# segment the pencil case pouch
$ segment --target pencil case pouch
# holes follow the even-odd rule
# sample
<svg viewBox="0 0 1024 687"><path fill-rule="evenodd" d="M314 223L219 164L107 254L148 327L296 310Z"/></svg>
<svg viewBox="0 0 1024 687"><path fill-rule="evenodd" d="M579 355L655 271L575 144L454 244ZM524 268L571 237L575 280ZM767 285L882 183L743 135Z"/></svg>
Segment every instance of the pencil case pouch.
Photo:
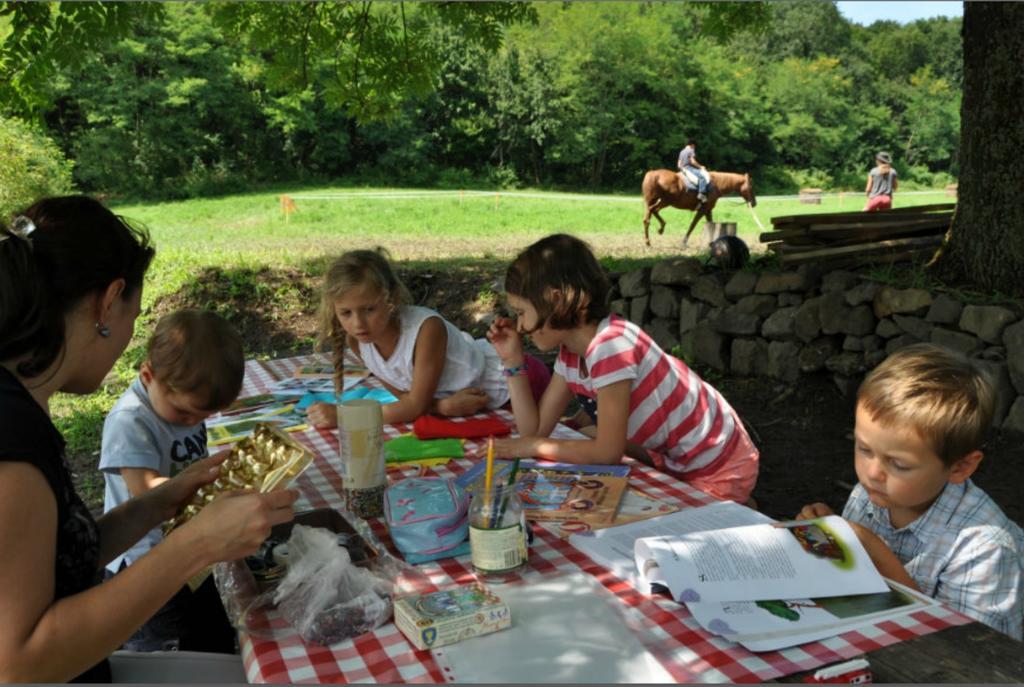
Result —
<svg viewBox="0 0 1024 687"><path fill-rule="evenodd" d="M469 553L468 532L468 517L469 495L451 480L438 477L415 477L402 480L388 487L384 497L384 510L392 541L408 562L415 564Z"/></svg>

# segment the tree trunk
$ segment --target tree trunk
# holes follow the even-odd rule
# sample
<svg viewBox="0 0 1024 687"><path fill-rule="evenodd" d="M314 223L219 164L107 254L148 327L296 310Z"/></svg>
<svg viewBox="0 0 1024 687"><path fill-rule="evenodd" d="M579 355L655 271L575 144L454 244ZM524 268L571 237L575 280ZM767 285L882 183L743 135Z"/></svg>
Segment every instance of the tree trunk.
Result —
<svg viewBox="0 0 1024 687"><path fill-rule="evenodd" d="M964 70L959 155L958 205L948 242L937 263L941 276L952 281L969 281L990 292L1024 295L1024 161L1021 156L1024 143L1024 2L965 2L962 25Z"/></svg>

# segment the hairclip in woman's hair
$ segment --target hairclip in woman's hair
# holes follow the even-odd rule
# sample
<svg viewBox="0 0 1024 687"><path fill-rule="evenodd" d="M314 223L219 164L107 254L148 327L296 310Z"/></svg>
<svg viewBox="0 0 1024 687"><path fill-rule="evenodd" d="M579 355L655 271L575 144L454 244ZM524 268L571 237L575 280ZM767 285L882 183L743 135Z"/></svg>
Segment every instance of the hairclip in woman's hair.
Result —
<svg viewBox="0 0 1024 687"><path fill-rule="evenodd" d="M11 227L11 232L22 239L28 239L30 236L36 229L34 222L29 218L23 215L19 215L12 220Z"/></svg>
<svg viewBox="0 0 1024 687"><path fill-rule="evenodd" d="M4 230L0 226L0 242L12 237L24 240L31 246L30 239L30 235L35 231L36 227L32 220L24 216L19 216L14 218L11 224L11 228Z"/></svg>

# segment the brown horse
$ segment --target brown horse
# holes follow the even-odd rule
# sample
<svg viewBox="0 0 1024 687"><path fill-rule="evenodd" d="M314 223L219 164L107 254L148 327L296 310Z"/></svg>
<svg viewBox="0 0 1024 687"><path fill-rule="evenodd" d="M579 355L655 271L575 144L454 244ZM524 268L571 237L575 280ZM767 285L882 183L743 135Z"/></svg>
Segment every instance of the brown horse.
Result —
<svg viewBox="0 0 1024 687"><path fill-rule="evenodd" d="M657 211L670 206L685 210L697 210L698 202L695 191L688 191L678 173L667 169L649 170L645 175L642 186L645 211L643 222L646 246L650 247L649 232L650 218L652 214L661 223L657 233L662 234L666 223ZM707 194L708 199L696 213L686 233L683 244L685 247L691 234L701 217L706 217L707 221L712 221L712 212L719 197L739 193L751 207L756 206L756 199L754 194L750 175L724 172L710 172L711 186Z"/></svg>

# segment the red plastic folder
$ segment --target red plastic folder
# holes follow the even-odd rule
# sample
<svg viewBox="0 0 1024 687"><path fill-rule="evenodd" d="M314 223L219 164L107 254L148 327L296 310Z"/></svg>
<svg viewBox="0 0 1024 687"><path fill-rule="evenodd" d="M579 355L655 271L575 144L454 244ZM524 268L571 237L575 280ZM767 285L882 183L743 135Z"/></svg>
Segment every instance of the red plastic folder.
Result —
<svg viewBox="0 0 1024 687"><path fill-rule="evenodd" d="M428 439L456 437L461 438L474 438L505 435L511 432L511 426L497 418L486 418L480 419L470 418L454 420L429 415L419 417L413 424L413 431L417 438L423 440Z"/></svg>

